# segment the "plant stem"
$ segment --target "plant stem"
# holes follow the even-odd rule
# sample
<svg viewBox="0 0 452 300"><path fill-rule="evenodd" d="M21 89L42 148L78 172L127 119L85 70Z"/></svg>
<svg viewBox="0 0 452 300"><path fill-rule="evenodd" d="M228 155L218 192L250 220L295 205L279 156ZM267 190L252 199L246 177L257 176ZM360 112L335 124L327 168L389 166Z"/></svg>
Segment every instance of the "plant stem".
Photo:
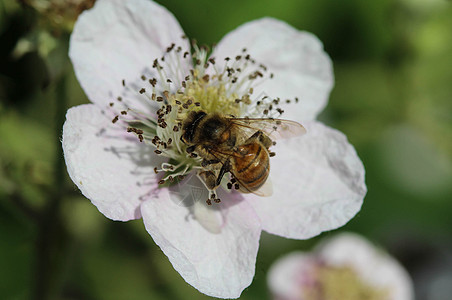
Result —
<svg viewBox="0 0 452 300"><path fill-rule="evenodd" d="M34 280L34 288L32 298L38 300L51 298L52 293L55 293L54 287L59 280L57 275L62 267L62 262L67 244L67 234L60 218L59 213L64 190L63 191L64 177L64 168L63 155L60 141L61 129L64 122L67 103L66 82L66 76L62 75L56 87L56 106L55 129L55 137L56 149L54 165L54 185L48 201L41 214L38 224L39 228L36 244L36 255Z"/></svg>

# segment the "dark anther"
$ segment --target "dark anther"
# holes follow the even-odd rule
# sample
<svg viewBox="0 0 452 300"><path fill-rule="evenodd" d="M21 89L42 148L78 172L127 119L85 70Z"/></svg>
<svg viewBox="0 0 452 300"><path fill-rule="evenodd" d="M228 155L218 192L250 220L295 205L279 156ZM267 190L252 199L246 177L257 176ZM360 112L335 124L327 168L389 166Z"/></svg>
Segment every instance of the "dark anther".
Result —
<svg viewBox="0 0 452 300"><path fill-rule="evenodd" d="M116 123L119 119L118 115L117 117L116 115L112 121L112 123Z"/></svg>
<svg viewBox="0 0 452 300"><path fill-rule="evenodd" d="M169 97L169 93L166 89L164 92L163 90L163 94L168 100Z"/></svg>
<svg viewBox="0 0 452 300"><path fill-rule="evenodd" d="M157 80L154 78L150 79L149 78L149 82L154 88L156 86Z"/></svg>
<svg viewBox="0 0 452 300"><path fill-rule="evenodd" d="M166 49L166 53L167 51L169 53L175 46L174 42L173 44L172 42L171 46Z"/></svg>
<svg viewBox="0 0 452 300"><path fill-rule="evenodd" d="M145 91L145 88L141 88L139 92L141 94L145 93L146 89Z"/></svg>

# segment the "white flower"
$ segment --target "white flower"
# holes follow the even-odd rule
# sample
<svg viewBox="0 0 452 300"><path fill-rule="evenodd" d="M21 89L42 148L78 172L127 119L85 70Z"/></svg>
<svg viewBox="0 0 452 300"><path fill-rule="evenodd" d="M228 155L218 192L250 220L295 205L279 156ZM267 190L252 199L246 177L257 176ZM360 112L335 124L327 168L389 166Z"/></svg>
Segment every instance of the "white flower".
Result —
<svg viewBox="0 0 452 300"><path fill-rule="evenodd" d="M325 241L311 253L297 252L286 255L275 262L271 267L268 274L268 285L276 300L331 300L336 299L359 300L413 300L412 282L408 274L396 260L358 235L349 233L342 233Z"/></svg>
<svg viewBox="0 0 452 300"><path fill-rule="evenodd" d="M195 45L192 51L177 21L169 11L152 1L138 0L98 0L93 9L83 13L75 25L70 44L70 57L80 84L93 104L82 105L69 109L63 131L63 148L69 175L85 196L108 218L123 221L142 218L148 232L187 282L205 294L225 298L236 298L252 281L261 230L288 238L306 239L325 231L342 226L359 211L366 191L363 166L354 149L343 134L316 121L316 117L325 106L333 83L331 62L318 39L309 33L298 31L283 22L268 18L247 23L227 35L209 55L206 49ZM227 177L215 192L221 203L206 204L209 193L195 174L202 169L200 157L191 157L180 140L182 119L193 109L201 109L207 112L217 111L238 116L278 117L284 109L283 117L302 123L309 132L303 136L281 141L269 149L277 154L271 158L271 181L273 185L273 196L264 197L227 190Z"/></svg>

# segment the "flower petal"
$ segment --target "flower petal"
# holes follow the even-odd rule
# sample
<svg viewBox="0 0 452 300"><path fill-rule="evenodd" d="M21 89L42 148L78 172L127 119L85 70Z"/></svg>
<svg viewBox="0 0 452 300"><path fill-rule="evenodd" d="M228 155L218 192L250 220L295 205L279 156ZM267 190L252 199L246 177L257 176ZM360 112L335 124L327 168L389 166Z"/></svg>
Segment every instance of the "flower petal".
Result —
<svg viewBox="0 0 452 300"><path fill-rule="evenodd" d="M314 274L312 271L316 264L316 260L315 256L301 252L293 252L288 254L274 262L268 272L267 279L267 283L272 293L278 297L275 298L288 300L297 299L301 299L302 291L301 287L309 281L309 278L305 278L305 274Z"/></svg>
<svg viewBox="0 0 452 300"><path fill-rule="evenodd" d="M318 122L309 122L305 124L308 132L304 136L278 142L272 150L276 152L276 156L271 159L271 178L273 182L273 196L268 198L251 195L247 196L263 223L263 229L271 233L291 238L304 239L312 237L324 231L337 228L345 224L360 210L366 191L364 180L364 168L354 149L343 134Z"/></svg>
<svg viewBox="0 0 452 300"><path fill-rule="evenodd" d="M219 209L223 219L221 231L217 233L206 229L207 223L201 224L195 218L193 207L178 205L179 201L168 201L170 194L169 189L163 189L161 193L143 204L142 209L143 218L146 228L156 243L168 257L173 266L187 282L203 293L217 298L238 298L245 287L250 284L254 275L256 259L261 229L259 221L252 208L245 202L240 199L238 193L225 195L219 192L220 198L226 199L219 205L214 204L207 209ZM199 199L199 205L206 205L204 199Z"/></svg>
<svg viewBox="0 0 452 300"><path fill-rule="evenodd" d="M125 221L142 217L139 208L148 191L157 187L155 175L150 166L159 163L159 159L147 147L139 143L137 137L129 138L118 128L114 126L108 118L104 116L97 106L90 104L74 107L68 110L63 128L62 144L68 172L73 181L87 198L91 200L104 215L111 219Z"/></svg>
<svg viewBox="0 0 452 300"><path fill-rule="evenodd" d="M384 252L377 249L366 240L355 234L348 233L344 233L333 238L321 245L317 251L319 256L328 264L338 266L349 265L359 273L361 279L374 286L384 289L389 289L390 300L409 300L413 299L413 289L412 282L409 276L402 266L394 259Z"/></svg>
<svg viewBox="0 0 452 300"><path fill-rule="evenodd" d="M264 64L274 75L274 79L269 79L254 88L254 95L266 95L273 98L279 97L283 102L287 99L299 98L299 103L282 107L286 110L285 118L301 121L313 120L327 104L329 93L333 85L332 61L324 51L321 42L312 34L297 30L284 22L270 18L265 18L249 22L239 27L225 36L219 43L212 55L220 62L226 57L233 57L241 52L243 48L247 49L251 56L259 64Z"/></svg>
<svg viewBox="0 0 452 300"><path fill-rule="evenodd" d="M168 47L173 43L186 49L190 49L187 40L182 38L183 32L178 22L168 10L152 1L140 0L131 1L113 0L98 0L92 10L85 11L79 18L71 36L69 53L77 77L88 97L93 102L105 105L114 97L121 95L123 91L122 81L124 78L126 83L133 82L142 75L150 72L154 59L162 57Z"/></svg>

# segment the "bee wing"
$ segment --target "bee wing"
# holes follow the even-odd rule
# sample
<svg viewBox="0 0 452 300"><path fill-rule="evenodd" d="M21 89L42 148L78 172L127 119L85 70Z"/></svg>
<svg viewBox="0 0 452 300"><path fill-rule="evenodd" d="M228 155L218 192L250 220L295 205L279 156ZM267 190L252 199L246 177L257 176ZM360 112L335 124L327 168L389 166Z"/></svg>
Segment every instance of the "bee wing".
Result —
<svg viewBox="0 0 452 300"><path fill-rule="evenodd" d="M201 201L205 201L209 197L207 189L203 186L201 181L193 174L189 174L187 177L182 180L176 179L174 184L168 187L170 198L173 202L179 206L187 207L191 207L197 202Z"/></svg>
<svg viewBox="0 0 452 300"><path fill-rule="evenodd" d="M271 180L270 177L268 177L264 184L256 191L252 192L255 194L262 197L268 197L272 196L273 192L273 185Z"/></svg>
<svg viewBox="0 0 452 300"><path fill-rule="evenodd" d="M243 193L252 193L259 196L263 197L267 197L272 196L273 192L273 186L271 181L269 177L267 179L263 185L257 190L253 191L247 187L248 186L236 178L237 182L239 185L239 190Z"/></svg>
<svg viewBox="0 0 452 300"><path fill-rule="evenodd" d="M265 133L270 139L275 140L289 138L302 135L306 133L305 127L297 122L289 120L268 118L231 118L230 121L237 126L242 130L249 131L252 135L257 131L261 131Z"/></svg>

